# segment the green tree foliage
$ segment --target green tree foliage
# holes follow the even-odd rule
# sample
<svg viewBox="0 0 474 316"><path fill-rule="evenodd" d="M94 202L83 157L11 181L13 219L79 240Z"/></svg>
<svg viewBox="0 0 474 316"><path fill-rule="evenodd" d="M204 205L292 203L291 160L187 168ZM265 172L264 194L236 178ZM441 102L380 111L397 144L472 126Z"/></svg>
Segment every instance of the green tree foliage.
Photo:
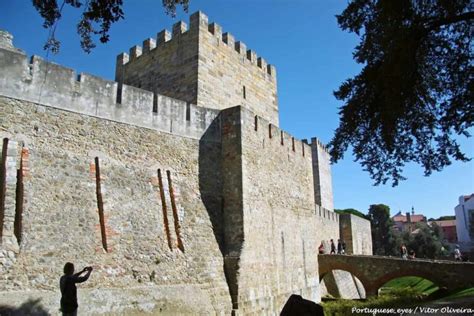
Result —
<svg viewBox="0 0 474 316"><path fill-rule="evenodd" d="M472 25L474 14L471 0L437 0L429 1L407 0L353 0L337 18L338 24L343 29L361 36L361 40L354 53L354 59L365 66L359 74L345 81L334 94L338 100L343 100L344 104L340 110L340 123L329 145L333 163L341 159L351 145L356 159L371 176L376 185L392 180L393 187L406 178L401 175L406 162L414 162L422 166L426 176L441 170L453 160L465 161L469 160L461 150L455 135L470 137L468 129L473 126L474 119L473 94L473 55L470 49L470 41L473 37L474 29Z"/></svg>
<svg viewBox="0 0 474 316"><path fill-rule="evenodd" d="M366 215L359 211L355 209L351 208L347 209L335 209L334 211L339 214L350 214L366 219L368 219Z"/></svg>
<svg viewBox="0 0 474 316"><path fill-rule="evenodd" d="M443 216L439 217L438 219L436 219L437 221L450 220L455 220L455 216Z"/></svg>
<svg viewBox="0 0 474 316"><path fill-rule="evenodd" d="M89 54L95 46L93 38L94 34L98 36L101 43L105 43L109 41L109 31L112 24L124 18L123 8L123 0L66 0L60 1L60 6L57 0L33 0L33 5L44 20L43 27L50 29L49 37L44 48L54 53L58 53L60 46L60 42L55 36L55 30L58 22L61 18L61 14L65 6L69 6L75 9L82 9L82 14L77 26L77 31L81 38L80 42L83 50ZM189 0L163 0L162 3L166 13L175 16L177 6L181 5L187 13Z"/></svg>
<svg viewBox="0 0 474 316"><path fill-rule="evenodd" d="M375 205L371 205L367 216L371 223L372 239L373 247L373 251L375 255L398 255L398 245L397 241L396 236L393 231L393 227L394 223L390 217L390 210L388 206L383 204L377 204Z"/></svg>
<svg viewBox="0 0 474 316"><path fill-rule="evenodd" d="M448 251L442 249L449 249L449 246L443 242L443 236L441 228L434 223L431 228L425 223L417 223L415 232L404 232L402 235L402 242L405 243L408 250L414 250L417 258L425 258L436 259L443 258L449 255Z"/></svg>

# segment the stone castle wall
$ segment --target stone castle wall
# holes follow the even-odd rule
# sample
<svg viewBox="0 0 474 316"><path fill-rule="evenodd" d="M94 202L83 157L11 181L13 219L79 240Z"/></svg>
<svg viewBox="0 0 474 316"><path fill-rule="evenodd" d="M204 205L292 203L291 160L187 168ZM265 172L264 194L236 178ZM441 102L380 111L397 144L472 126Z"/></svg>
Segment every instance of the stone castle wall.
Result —
<svg viewBox="0 0 474 316"><path fill-rule="evenodd" d="M186 32L186 25L182 22L178 22L173 27L172 33L166 30L164 30L158 33L156 39L149 38L143 42L143 46L135 46L131 48L129 54L123 53L117 56L115 81L122 83L147 90L162 95L178 99L191 104L197 104L198 100L197 96L198 64L198 36L197 27L193 23L190 30Z"/></svg>
<svg viewBox="0 0 474 316"><path fill-rule="evenodd" d="M135 309L132 299L109 305L108 300L114 302L113 289L119 288L150 293L140 298L138 305L146 305L150 312L165 304L175 312L230 313L230 300L224 275L222 254L216 241L217 234L209 218L219 212L221 193L218 182L220 169L214 160L206 161L220 154L220 143L201 141L71 112L23 101L1 97L0 102L2 117L1 139L6 138L13 148L8 148L22 164L16 163L16 168L8 168L7 179L16 179L16 169L23 173L22 184L23 191L21 241L18 249L9 249L6 264L1 265L0 289L2 293L45 290L48 297L57 291L58 280L65 262L73 261L79 269L86 265L92 265L94 269L91 279L80 287L88 289L101 289L100 295L89 292L82 299L93 303L86 308L88 313L105 312L103 306L109 306L108 313ZM190 297L167 297L168 305L158 299L169 287L182 288L183 293L197 293ZM7 195L10 207L15 198L13 189L8 189ZM6 225L4 237L12 239L11 225ZM204 297L205 303L193 307L191 302ZM98 196L98 181L103 202L100 207ZM57 310L57 305L45 307L51 311ZM105 224L101 224L101 206ZM4 241L1 248L7 247Z"/></svg>
<svg viewBox="0 0 474 316"><path fill-rule="evenodd" d="M315 203L325 208L330 210L334 210L333 198L332 183L331 169L330 156L326 148L317 138L313 138L311 144L313 160L313 167L314 189Z"/></svg>
<svg viewBox="0 0 474 316"><path fill-rule="evenodd" d="M220 26L214 23L209 24L207 16L198 11L190 17L190 30L182 20L174 25L171 33L165 29L158 33L156 39L151 38L143 41L143 46L135 46L131 48L129 54L122 53L117 57L116 74L116 81L175 98L203 107L221 110L227 108L241 105L278 125L278 113L276 71L274 66L268 65L264 59L257 56L255 52L247 49L245 44L235 40L231 34L227 33L223 34Z"/></svg>
<svg viewBox="0 0 474 316"><path fill-rule="evenodd" d="M0 49L0 90L2 95L9 97L33 102L66 110L94 116L108 120L116 121L183 136L200 139L205 132L207 138L213 137L215 141L220 141L218 129L210 130L209 127L218 115L219 111L196 106L185 102L160 95L131 86L122 85L120 89L118 83L82 73L77 76L75 71L66 67L45 61L37 56L33 56L30 61L25 54L15 51Z"/></svg>
<svg viewBox="0 0 474 316"><path fill-rule="evenodd" d="M196 104L203 106L220 109L233 106L240 105L278 126L279 126L276 68L268 64L262 57L258 57L255 51L247 48L244 42L238 41L229 32L223 33L221 26L215 23L207 24L207 17L201 14L200 18L203 23L199 23L201 27L199 33L198 100Z"/></svg>
<svg viewBox="0 0 474 316"><path fill-rule="evenodd" d="M241 113L242 148L244 237L239 265L238 275L240 309L246 314L258 313L263 310L269 310L278 315L291 293L299 293L310 300L319 301L319 281L317 269L317 243L315 238L318 227L313 197L310 146L294 138L267 121L242 108Z"/></svg>
<svg viewBox="0 0 474 316"><path fill-rule="evenodd" d="M318 205L316 206L317 220L317 228L316 237L318 244L318 248L322 241L324 248L324 253L330 253L330 240L333 239L337 247L337 241L340 237L339 232L340 219L339 214L332 211L326 209Z"/></svg>
<svg viewBox="0 0 474 316"><path fill-rule="evenodd" d="M117 59L117 82L105 80L33 57L29 61L25 53L0 41L0 136L3 140L0 185L5 188L6 196L0 196L1 242L0 249L0 305L20 306L28 299L41 299L40 304L51 313L58 308L57 282L66 261L73 261L79 269L86 265L94 266L93 275L80 292L87 314L157 312L185 314L229 314L232 310L244 314L278 314L289 296L294 293L316 301L320 301L317 253L319 244L324 240L329 251L329 239L338 240L340 217L333 212L331 173L327 151L318 140L300 141L278 128L275 69L220 29L217 24L208 24L206 16L199 12L192 15L189 31L181 21L173 26L173 39L167 32L160 32L156 42L150 39ZM246 98L242 99L242 86L246 86Z"/></svg>
<svg viewBox="0 0 474 316"><path fill-rule="evenodd" d="M354 215L352 214L341 214L340 217L341 223L340 228L340 232L341 238L345 240L347 248L347 253L351 254L372 255L372 245L371 226L370 221Z"/></svg>
<svg viewBox="0 0 474 316"><path fill-rule="evenodd" d="M6 193L3 225L4 231L0 254L2 277L0 281L0 304L22 305L28 299L41 299L41 307L51 312L57 309L57 284L64 262L73 261L79 269L86 265L94 266L93 277L81 287L81 303L87 303L87 313L130 313L134 310L149 312L160 310L182 313L229 314L232 308L248 313L264 310L278 314L290 293L298 293L315 300L319 300L315 235L318 215L315 210L312 186L310 147L251 112L240 107L218 112L128 86L84 74L77 78L73 70L33 57L30 63L22 52L0 49L1 139L5 139ZM226 119L235 122L236 133L224 123ZM19 226L21 238L15 234Z"/></svg>

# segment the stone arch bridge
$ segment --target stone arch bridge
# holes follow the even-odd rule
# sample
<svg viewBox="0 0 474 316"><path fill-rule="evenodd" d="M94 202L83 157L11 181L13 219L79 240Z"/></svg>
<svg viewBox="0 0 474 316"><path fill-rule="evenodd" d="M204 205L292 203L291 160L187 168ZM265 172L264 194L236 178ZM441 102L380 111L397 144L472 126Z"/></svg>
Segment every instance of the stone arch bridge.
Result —
<svg viewBox="0 0 474 316"><path fill-rule="evenodd" d="M474 263L470 262L461 262L438 260L417 259L413 260L404 260L400 258L376 256L352 255L332 255L327 254L318 256L319 266L319 277L321 281L327 273L333 270L343 270L349 272L359 279L365 288L367 296L377 295L378 289L392 279L405 276L418 276L427 279L431 281L440 287L445 287L450 290L469 287L474 287Z"/></svg>

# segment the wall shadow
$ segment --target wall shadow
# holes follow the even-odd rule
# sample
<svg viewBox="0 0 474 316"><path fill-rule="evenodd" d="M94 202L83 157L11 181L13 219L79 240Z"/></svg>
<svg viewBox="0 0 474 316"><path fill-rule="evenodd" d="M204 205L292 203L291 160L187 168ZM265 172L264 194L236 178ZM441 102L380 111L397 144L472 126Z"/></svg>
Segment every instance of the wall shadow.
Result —
<svg viewBox="0 0 474 316"><path fill-rule="evenodd" d="M5 305L0 305L0 315L5 316L22 316L27 315L38 316L42 316L51 315L40 303L41 299L32 300L34 299L30 299L18 307L14 307Z"/></svg>
<svg viewBox="0 0 474 316"><path fill-rule="evenodd" d="M222 191L223 180L222 179L222 164L220 134L220 114L211 124L201 138L199 142L199 188L202 200L210 218L215 238L218 244L222 257L225 253L224 236L223 200Z"/></svg>

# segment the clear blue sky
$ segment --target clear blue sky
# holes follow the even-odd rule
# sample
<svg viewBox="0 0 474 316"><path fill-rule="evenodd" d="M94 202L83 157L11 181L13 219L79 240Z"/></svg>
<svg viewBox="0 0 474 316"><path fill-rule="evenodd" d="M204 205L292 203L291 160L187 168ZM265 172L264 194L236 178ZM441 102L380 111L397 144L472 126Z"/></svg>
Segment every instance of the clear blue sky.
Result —
<svg viewBox="0 0 474 316"><path fill-rule="evenodd" d="M209 22L214 21L245 43L277 68L281 127L300 139L317 136L324 142L329 142L338 124L338 108L342 105L331 94L344 80L358 73L361 67L352 60L352 52L358 41L358 37L338 29L335 16L345 8L347 1L282 0L217 0L211 1L191 0L189 13L201 10L209 16ZM410 165L405 168L405 175L408 179L394 189L389 185L374 187L369 176L348 152L345 159L332 167L335 208L355 208L366 213L370 204L384 203L390 206L392 215L399 211L409 211L412 207L429 217L454 214L454 208L460 195L474 193L474 163L454 163L442 172L424 178L421 167ZM60 55L48 56L51 61L73 68L80 72L86 72L114 80L115 57L121 52L127 52L131 46L138 44L165 28L171 29L172 24L181 19L188 23L190 17L180 9L175 19L164 14L160 0L125 1L125 19L112 26L110 42L105 45L99 44L89 56L81 51L75 28L78 14L66 9L56 32L62 43ZM0 27L14 34L14 44L28 53L44 56L43 46L48 34L41 26L43 22L28 0L18 1L0 0ZM462 139L463 149L470 157L474 157L474 139Z"/></svg>

